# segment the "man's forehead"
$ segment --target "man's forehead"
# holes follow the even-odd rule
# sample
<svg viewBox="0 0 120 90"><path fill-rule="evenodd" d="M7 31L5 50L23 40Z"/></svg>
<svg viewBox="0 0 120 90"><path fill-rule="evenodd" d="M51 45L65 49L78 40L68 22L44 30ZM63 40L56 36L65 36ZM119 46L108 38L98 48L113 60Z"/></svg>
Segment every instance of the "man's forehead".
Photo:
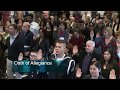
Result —
<svg viewBox="0 0 120 90"><path fill-rule="evenodd" d="M30 55L36 55L38 53L36 52L31 52Z"/></svg>
<svg viewBox="0 0 120 90"><path fill-rule="evenodd" d="M88 42L87 44L86 42L86 46L92 46L92 43Z"/></svg>
<svg viewBox="0 0 120 90"><path fill-rule="evenodd" d="M56 43L56 46L60 46L64 44L62 43Z"/></svg>

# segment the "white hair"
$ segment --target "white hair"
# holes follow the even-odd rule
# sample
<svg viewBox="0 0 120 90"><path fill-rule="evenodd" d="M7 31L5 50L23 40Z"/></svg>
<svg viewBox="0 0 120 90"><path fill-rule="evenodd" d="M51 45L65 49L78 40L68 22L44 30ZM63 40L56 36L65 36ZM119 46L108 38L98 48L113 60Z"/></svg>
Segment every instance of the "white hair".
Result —
<svg viewBox="0 0 120 90"><path fill-rule="evenodd" d="M89 44L93 46L91 47L95 47L95 42L91 40L89 40L85 43L91 43Z"/></svg>

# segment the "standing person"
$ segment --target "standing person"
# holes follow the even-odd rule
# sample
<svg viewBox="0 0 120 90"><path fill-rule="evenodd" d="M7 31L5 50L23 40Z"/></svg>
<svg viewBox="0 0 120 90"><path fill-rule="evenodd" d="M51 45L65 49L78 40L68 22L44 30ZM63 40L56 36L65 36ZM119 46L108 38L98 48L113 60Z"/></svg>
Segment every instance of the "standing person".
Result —
<svg viewBox="0 0 120 90"><path fill-rule="evenodd" d="M92 61L89 68L90 74L86 75L81 78L82 74L82 72L80 68L78 68L76 74L76 78L83 79L104 79L102 75L101 74L101 64L100 63L96 61Z"/></svg>
<svg viewBox="0 0 120 90"><path fill-rule="evenodd" d="M101 46L101 51L102 53L108 49L112 49L114 53L113 52L113 56L114 54L113 59L118 61L117 58L117 47L116 40L112 34L112 28L108 26L106 26L103 30L103 37L100 39L102 40L96 43L96 47ZM99 38L98 36L97 38Z"/></svg>
<svg viewBox="0 0 120 90"><path fill-rule="evenodd" d="M90 40L86 42L85 51L81 52L80 52L79 56L80 54L79 59L79 67L82 71L82 76L81 77L85 75L89 74L89 70L90 64L91 63L93 59L95 59L99 61L100 61L100 57L95 51L95 42L91 40ZM77 53L77 52L76 51L76 53Z"/></svg>
<svg viewBox="0 0 120 90"><path fill-rule="evenodd" d="M34 38L35 40L37 35L38 35L40 27L39 24L33 21L33 14L29 13L31 14L27 14L26 16L26 20L30 23L30 31L34 34Z"/></svg>
<svg viewBox="0 0 120 90"><path fill-rule="evenodd" d="M78 31L77 30L75 31L74 32L70 40L69 41L73 46L76 45L77 45L79 50L82 50L82 48L84 44L84 35L83 35Z"/></svg>
<svg viewBox="0 0 120 90"><path fill-rule="evenodd" d="M40 37L35 40L34 43L33 48L37 50L41 49L43 53L43 57L45 58L46 61L48 58L49 51L50 45L49 44L49 40L50 39L46 38L45 32L46 33L43 29L40 29L39 35Z"/></svg>
<svg viewBox="0 0 120 90"><path fill-rule="evenodd" d="M109 49L105 50L107 51L104 51L101 62L101 68L102 74L105 79L109 79L109 75L112 69L113 70L115 71L115 75L116 79L119 79L119 69L118 64L115 59L114 61L113 58L113 50Z"/></svg>
<svg viewBox="0 0 120 90"><path fill-rule="evenodd" d="M66 48L66 44L64 40L58 40L57 42L56 40L54 51L52 55L51 55L49 59L52 61L52 60L58 63L55 63L58 65L52 66L54 67L50 69L53 69L56 71L50 72L48 74L48 79L73 79L74 75L75 63L75 61L70 58L72 57L70 57L65 54ZM57 72L56 70L60 70L61 69L63 70L59 72L60 71Z"/></svg>
<svg viewBox="0 0 120 90"><path fill-rule="evenodd" d="M21 38L24 38L24 55L27 57L29 57L30 50L32 49L33 45L33 34L30 30L30 26L29 22L24 22L22 27Z"/></svg>
<svg viewBox="0 0 120 90"><path fill-rule="evenodd" d="M66 29L66 27L67 27L65 22L61 22L59 26L59 29L57 35L57 40L65 40L63 41L68 42L69 38L69 33Z"/></svg>
<svg viewBox="0 0 120 90"><path fill-rule="evenodd" d="M15 67L13 67L13 61L17 61L18 59L19 53L22 52L23 53L24 52L24 48L23 39L21 38L19 33L18 32L17 26L15 24L11 24L9 27L9 30L8 31L10 35L7 39L6 42L5 47L2 48L7 49L8 49L8 53L7 64L7 78L10 79L14 79L13 73L14 74L15 73L16 74L16 78L19 78L19 73L13 71Z"/></svg>

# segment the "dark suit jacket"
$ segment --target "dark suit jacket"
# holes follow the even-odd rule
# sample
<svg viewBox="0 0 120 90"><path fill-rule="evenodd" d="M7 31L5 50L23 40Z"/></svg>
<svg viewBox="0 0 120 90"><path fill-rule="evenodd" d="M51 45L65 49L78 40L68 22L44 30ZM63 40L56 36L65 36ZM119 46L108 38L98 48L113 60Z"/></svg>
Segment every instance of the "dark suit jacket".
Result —
<svg viewBox="0 0 120 90"><path fill-rule="evenodd" d="M33 34L29 29L24 36L24 32L23 31L20 33L22 38L23 38L24 42L24 45L30 46L30 49L28 50L31 50L33 46Z"/></svg>
<svg viewBox="0 0 120 90"><path fill-rule="evenodd" d="M23 40L20 36L20 34L18 34L18 35L15 39L11 46L10 45L10 37L8 37L6 41L5 48L6 50L8 47L8 59L12 60L13 61L18 60L19 53L24 51L24 47Z"/></svg>
<svg viewBox="0 0 120 90"><path fill-rule="evenodd" d="M90 79L91 77L90 73L89 75L85 75L82 79ZM102 75L99 75L98 79L104 79Z"/></svg>
<svg viewBox="0 0 120 90"><path fill-rule="evenodd" d="M87 52L85 50L82 52L80 52L79 56L80 54L79 59L79 66L82 70L82 66L85 55L86 57ZM94 50L93 52L90 59L89 66L87 66L90 67L90 63L91 63L93 58L96 58L96 60L100 61L101 58L100 57ZM87 74L89 74L89 70L89 68L88 68L87 72L88 72Z"/></svg>

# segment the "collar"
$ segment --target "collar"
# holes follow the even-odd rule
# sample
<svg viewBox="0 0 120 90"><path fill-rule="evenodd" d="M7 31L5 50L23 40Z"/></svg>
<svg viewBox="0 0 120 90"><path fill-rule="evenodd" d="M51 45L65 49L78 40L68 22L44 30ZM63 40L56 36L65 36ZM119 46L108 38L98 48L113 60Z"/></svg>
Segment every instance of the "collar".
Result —
<svg viewBox="0 0 120 90"><path fill-rule="evenodd" d="M16 35L10 36L10 38L15 39L18 35L18 33L14 34Z"/></svg>
<svg viewBox="0 0 120 90"><path fill-rule="evenodd" d="M62 58L57 58L56 54L55 53L55 58L59 60L64 60L65 54L64 54Z"/></svg>

